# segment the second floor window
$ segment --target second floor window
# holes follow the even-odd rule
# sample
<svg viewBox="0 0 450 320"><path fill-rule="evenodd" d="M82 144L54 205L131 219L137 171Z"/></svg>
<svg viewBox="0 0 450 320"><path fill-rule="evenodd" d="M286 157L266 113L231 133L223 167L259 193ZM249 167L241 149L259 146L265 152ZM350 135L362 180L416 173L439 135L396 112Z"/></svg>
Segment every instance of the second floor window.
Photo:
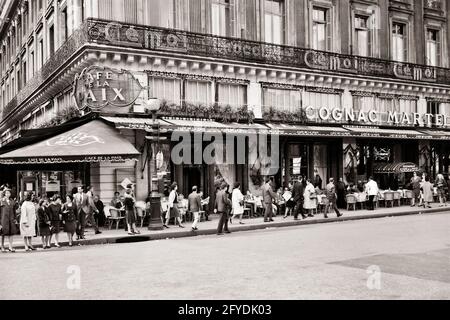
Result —
<svg viewBox="0 0 450 320"><path fill-rule="evenodd" d="M212 33L216 35L223 36L231 36L231 17L230 0L213 0L211 7L212 11L211 24L212 22Z"/></svg>
<svg viewBox="0 0 450 320"><path fill-rule="evenodd" d="M149 82L150 82L150 97L155 98L159 98L160 100L164 100L169 104L173 103L179 105L181 101L181 79L172 78L174 79L166 78L160 78L152 77Z"/></svg>
<svg viewBox="0 0 450 320"><path fill-rule="evenodd" d="M316 50L323 50L321 51L331 50L331 35L330 14L330 10L325 8L314 7L312 15L312 48Z"/></svg>
<svg viewBox="0 0 450 320"><path fill-rule="evenodd" d="M265 42L277 44L284 44L284 1L280 0L265 0L265 17L264 15L265 22Z"/></svg>
<svg viewBox="0 0 450 320"><path fill-rule="evenodd" d="M204 105L209 106L213 102L212 95L212 83L208 81L187 80L185 83L185 102L190 103L197 105Z"/></svg>
<svg viewBox="0 0 450 320"><path fill-rule="evenodd" d="M218 83L218 94L217 101L219 105L224 106L230 105L234 110L247 104L247 86L238 84Z"/></svg>
<svg viewBox="0 0 450 320"><path fill-rule="evenodd" d="M427 65L434 66L439 66L440 64L441 50L440 39L440 35L438 30L432 29L427 29L426 38L426 61Z"/></svg>
<svg viewBox="0 0 450 320"><path fill-rule="evenodd" d="M372 56L372 33L370 27L370 17L366 16L356 15L354 20L355 30L355 54L362 56Z"/></svg>
<svg viewBox="0 0 450 320"><path fill-rule="evenodd" d="M271 107L281 111L294 113L300 110L301 104L301 95L299 90L282 89L268 88L263 88L263 102L264 108L267 112Z"/></svg>
<svg viewBox="0 0 450 320"><path fill-rule="evenodd" d="M407 62L408 58L408 49L407 32L407 28L406 24L394 22L392 26L392 52L393 60L403 62Z"/></svg>

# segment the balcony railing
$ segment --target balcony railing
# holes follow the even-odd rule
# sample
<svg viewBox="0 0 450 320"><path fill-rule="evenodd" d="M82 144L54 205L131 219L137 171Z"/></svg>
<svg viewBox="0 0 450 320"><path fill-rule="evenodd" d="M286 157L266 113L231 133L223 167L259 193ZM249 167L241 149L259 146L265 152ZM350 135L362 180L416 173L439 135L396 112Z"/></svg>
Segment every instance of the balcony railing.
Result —
<svg viewBox="0 0 450 320"><path fill-rule="evenodd" d="M348 55L314 50L289 46L278 45L235 38L230 38L171 29L121 23L99 20L88 20L89 40L104 45L138 48L200 56L211 58L226 59L244 61L298 68L312 69L366 76L384 77L443 84L450 84L450 69L440 68L430 66L398 62L367 57Z"/></svg>
<svg viewBox="0 0 450 320"><path fill-rule="evenodd" d="M341 54L247 40L195 33L178 30L93 19L87 19L55 53L33 77L27 81L26 85L2 111L2 120L16 109L34 92L42 85L47 83L52 74L69 61L70 57L87 44L99 44L125 48L144 49L153 51L196 56L228 60L235 60L261 64L276 65L294 68L311 69L358 76L373 77L378 77L437 84L450 85L450 69L357 56Z"/></svg>
<svg viewBox="0 0 450 320"><path fill-rule="evenodd" d="M425 3L425 8L429 9L438 10L442 10L442 5L441 0L426 0Z"/></svg>

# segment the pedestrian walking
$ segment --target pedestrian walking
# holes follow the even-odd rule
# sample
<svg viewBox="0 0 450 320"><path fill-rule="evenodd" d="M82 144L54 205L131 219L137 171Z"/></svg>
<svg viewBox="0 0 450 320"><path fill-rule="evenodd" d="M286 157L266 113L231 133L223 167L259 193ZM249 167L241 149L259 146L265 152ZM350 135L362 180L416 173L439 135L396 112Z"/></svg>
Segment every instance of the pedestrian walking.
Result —
<svg viewBox="0 0 450 320"><path fill-rule="evenodd" d="M244 211L244 196L241 191L240 188L240 184L239 182L235 182L234 187L232 193L232 216L230 219L230 223L232 223L232 221L235 217L239 217L239 224L243 224L242 219Z"/></svg>
<svg viewBox="0 0 450 320"><path fill-rule="evenodd" d="M105 224L106 217L104 213L104 203L101 201L99 196L95 194L94 199L94 204L98 211L94 214L94 218L98 227L103 227Z"/></svg>
<svg viewBox="0 0 450 320"><path fill-rule="evenodd" d="M301 214L302 218L305 220L306 216L303 211L304 193L303 177L299 176L298 180L294 183L292 194L292 197L295 204L293 210L294 216L294 220L298 220L298 215Z"/></svg>
<svg viewBox="0 0 450 320"><path fill-rule="evenodd" d="M282 196L285 202L285 213L283 218L285 219L289 216L287 215L291 215L294 207L295 205L295 201L294 203L291 190L291 186L289 183L289 185L290 186L285 188Z"/></svg>
<svg viewBox="0 0 450 320"><path fill-rule="evenodd" d="M86 214L86 219L85 224L89 222L94 229L96 235L102 233L99 229L96 221L94 217L94 214L99 214L99 211L96 206L94 202L94 190L92 186L88 186L86 189L86 193L87 199L85 205L84 210Z"/></svg>
<svg viewBox="0 0 450 320"><path fill-rule="evenodd" d="M277 194L273 191L272 186L272 178L270 177L266 177L266 179L265 183L262 188L262 192L264 209L264 222L272 222L274 221L272 217L273 215L273 201L278 199L278 198Z"/></svg>
<svg viewBox="0 0 450 320"><path fill-rule="evenodd" d="M194 231L198 230L197 223L198 225L199 219L199 214L202 206L201 205L201 195L196 191L198 191L197 186L193 186L191 194L189 194L188 199L188 212L191 212L193 216L192 230Z"/></svg>
<svg viewBox="0 0 450 320"><path fill-rule="evenodd" d="M127 228L129 236L130 235L139 234L141 233L137 230L136 223L136 214L135 205L136 201L133 194L132 193L132 189L130 184L126 190L124 197L124 202L126 218Z"/></svg>
<svg viewBox="0 0 450 320"><path fill-rule="evenodd" d="M77 225L79 219L78 215L78 211L76 207L76 205L73 201L73 196L71 195L67 195L66 197L66 201L63 206L62 211L62 215L64 227L64 232L66 232L68 237L69 245L71 248L73 245L73 235L74 235L76 231Z"/></svg>
<svg viewBox="0 0 450 320"><path fill-rule="evenodd" d="M317 196L316 191L310 179L306 179L306 186L304 190L304 196L303 194L304 200L303 207L307 213L309 217L314 217L313 213L317 208Z"/></svg>
<svg viewBox="0 0 450 320"><path fill-rule="evenodd" d="M430 180L429 176L425 176L425 180L422 185L423 199L423 207L431 208L431 207L430 203L433 202L433 195L434 189L433 191L433 186L430 182Z"/></svg>
<svg viewBox="0 0 450 320"><path fill-rule="evenodd" d="M39 202L38 211L37 209L38 220L39 230L39 234L41 237L43 248L44 249L50 248L50 235L51 237L50 226L51 224L50 219L48 215L48 211L47 207L48 203L46 199L41 199Z"/></svg>
<svg viewBox="0 0 450 320"><path fill-rule="evenodd" d="M366 185L366 192L369 198L367 207L369 208L367 209L372 211L375 210L374 207L374 200L377 195L378 195L379 191L378 185L376 181L374 181L373 177L369 177L369 180Z"/></svg>
<svg viewBox="0 0 450 320"><path fill-rule="evenodd" d="M32 201L32 197L33 197L32 193L28 193L25 195L25 199L21 206L20 225L20 234L24 239L25 251L32 251L36 250L32 244L32 237L36 236L36 223L37 219L36 214L36 209L35 205Z"/></svg>
<svg viewBox="0 0 450 320"><path fill-rule="evenodd" d="M412 189L413 197L411 201L411 207L413 207L416 205L416 201L419 200L420 196L420 185L421 179L416 171L415 173L414 171L413 176L411 179L411 185Z"/></svg>
<svg viewBox="0 0 450 320"><path fill-rule="evenodd" d="M339 178L339 180L336 186L337 196L337 205L339 209L344 209L346 206L346 186L343 180L343 178Z"/></svg>
<svg viewBox="0 0 450 320"><path fill-rule="evenodd" d="M178 222L180 228L185 228L182 224L178 207L178 196L177 189L178 191L178 186L176 182L173 182L171 186L171 191L169 195L168 204L168 209L166 215L166 220L163 226L166 228L170 228L168 226L171 215L174 216L175 221L179 221Z"/></svg>
<svg viewBox="0 0 450 320"><path fill-rule="evenodd" d="M61 198L59 195L55 195L54 197L53 195L51 202L48 207L48 213L51 225L50 224L50 229L51 233L49 241L50 247L51 245L52 236L54 235L55 237L55 246L60 249L59 240L59 235L61 226L62 216L62 209Z"/></svg>
<svg viewBox="0 0 450 320"><path fill-rule="evenodd" d="M11 189L4 189L3 193L3 197L0 201L0 230L2 238L1 243L1 251L6 252L4 245L5 237L8 237L9 244L8 251L11 252L15 252L15 249L13 249L13 236L17 233L17 229L16 225L17 221L16 213L17 205L15 201L11 197Z"/></svg>
<svg viewBox="0 0 450 320"><path fill-rule="evenodd" d="M446 201L447 201L446 198L445 188L446 184L445 179L443 175L439 173L436 177L435 185L437 189L437 192L439 200L439 205L440 207L445 206L447 206Z"/></svg>
<svg viewBox="0 0 450 320"><path fill-rule="evenodd" d="M228 228L228 212L233 204L228 197L226 190L229 186L223 181L217 193L215 198L214 211L220 215L217 231L217 235L223 235L223 232L227 233L231 233Z"/></svg>
<svg viewBox="0 0 450 320"><path fill-rule="evenodd" d="M334 182L334 178L329 178L329 183L326 187L326 195L329 202L329 206L336 212L338 218L342 216L337 206L337 200L336 187ZM328 218L326 210L324 212L324 218Z"/></svg>

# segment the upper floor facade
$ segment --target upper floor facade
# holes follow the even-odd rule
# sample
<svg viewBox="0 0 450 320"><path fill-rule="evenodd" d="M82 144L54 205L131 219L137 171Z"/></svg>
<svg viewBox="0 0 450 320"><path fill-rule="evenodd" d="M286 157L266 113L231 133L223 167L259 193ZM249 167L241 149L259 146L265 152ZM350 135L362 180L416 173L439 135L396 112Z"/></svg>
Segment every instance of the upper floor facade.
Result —
<svg viewBox="0 0 450 320"><path fill-rule="evenodd" d="M188 73L213 79L217 76L235 79L238 84L245 87L245 92L238 88L228 89L230 97L239 97L239 103L263 105L269 100L288 109L296 108L289 101L305 101L323 99L324 103L333 105L364 105L369 92L383 97L393 93L410 101L416 101L420 92L422 110L433 109L425 100L433 98L444 103L450 91L449 49L450 45L449 16L450 0L397 1L393 0L163 0L3 0L0 5L0 107L1 111L0 128L4 130L19 129L23 122L30 123L29 119L46 119L54 114L58 104L69 104L73 74L92 63L107 62L118 67L135 69L149 74L146 85L164 87L155 75L163 71L172 79L184 78L183 74ZM204 89L207 102L214 103L221 86L197 86ZM189 83L173 81L180 93L175 100L189 96ZM404 102L405 108L409 108L410 102ZM47 103L53 99L58 103Z"/></svg>

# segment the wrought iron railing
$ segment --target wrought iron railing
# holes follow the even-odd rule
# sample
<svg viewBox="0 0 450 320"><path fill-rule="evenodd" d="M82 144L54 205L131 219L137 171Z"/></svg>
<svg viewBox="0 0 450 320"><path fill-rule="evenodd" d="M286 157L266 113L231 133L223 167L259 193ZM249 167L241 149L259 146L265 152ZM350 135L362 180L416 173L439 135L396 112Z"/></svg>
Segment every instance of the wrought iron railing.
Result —
<svg viewBox="0 0 450 320"><path fill-rule="evenodd" d="M102 20L88 20L89 40L101 44L138 48L200 56L211 58L226 59L253 62L299 68L313 69L367 76L395 78L416 81L420 81L443 84L450 84L450 69L373 58L320 51L297 47L280 45L235 38L223 37L207 34L201 34L179 30L106 21Z"/></svg>
<svg viewBox="0 0 450 320"><path fill-rule="evenodd" d="M429 9L440 10L442 9L442 5L441 0L426 0L425 3L425 7Z"/></svg>

